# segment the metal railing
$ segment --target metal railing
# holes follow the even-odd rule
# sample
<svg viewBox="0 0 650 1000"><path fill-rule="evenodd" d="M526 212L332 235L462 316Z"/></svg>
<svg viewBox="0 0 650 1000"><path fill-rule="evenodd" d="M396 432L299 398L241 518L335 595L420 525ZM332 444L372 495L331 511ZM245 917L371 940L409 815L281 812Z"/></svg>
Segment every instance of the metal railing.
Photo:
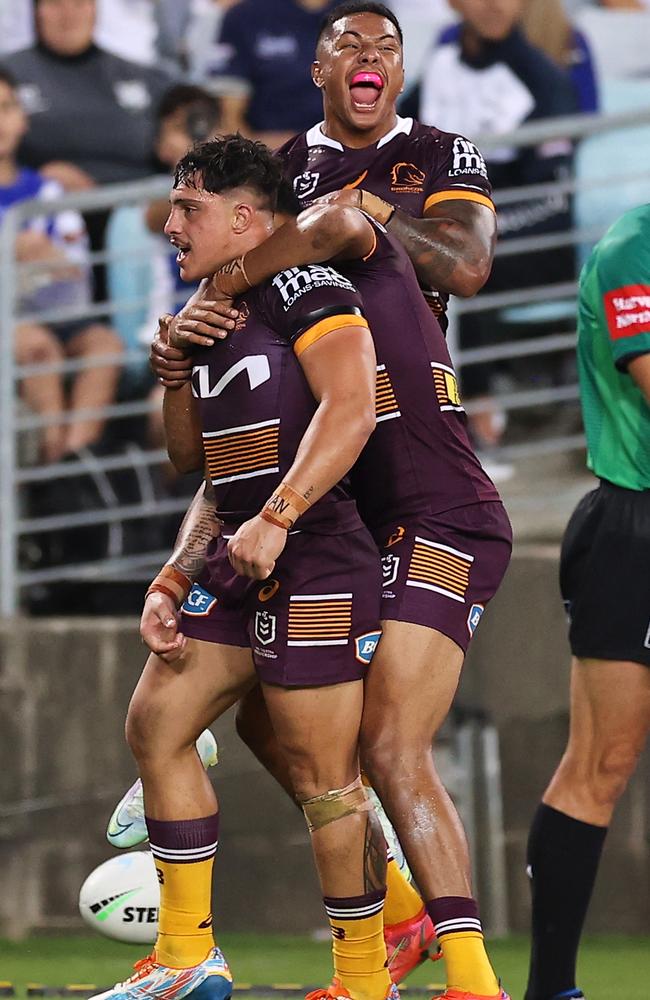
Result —
<svg viewBox="0 0 650 1000"><path fill-rule="evenodd" d="M107 502L93 510L44 513L34 516L25 507L25 494L56 479L69 482L73 495L75 478L88 472L82 461L67 461L49 465L22 461L19 443L26 435L39 433L49 418L20 413L17 404L21 379L55 370L69 377L86 365L115 364L116 358L67 360L61 365L16 366L12 356L16 322L36 321L43 324L76 322L141 312L147 307L148 294L33 313L22 312L17 292L23 272L15 257L16 238L27 220L69 209L110 212L124 206L141 206L149 199L168 196L169 184L164 177L127 185L116 185L59 198L50 202L23 202L6 211L0 224L0 345L4 362L0 368L0 503L3 529L0 533L1 613L8 616L19 610L23 589L63 581L90 581L117 576L121 579L143 579L164 560L166 540L144 552L115 551L93 560L70 559L44 567L23 558L20 544L35 534L74 528L142 523L183 511L187 499L144 490L136 502ZM548 357L573 350L576 329L570 313L577 289L575 280L545 286L535 285L532 273L529 287L487 294L451 303L449 341L455 364L461 371L468 366L533 358L542 365ZM586 141L619 129L650 127L650 106L647 111L599 116L582 116L529 125L508 136L487 137L479 144L486 151L495 146L525 146L559 138ZM513 334L487 346L459 345L458 332L463 316L545 304L554 301L566 304L566 317L559 327L552 321L539 330L532 322L525 340ZM555 184L539 184L495 193L497 204L504 206L551 195L575 198L600 189L608 194L623 183L646 186L650 201L650 156L646 170L639 158L627 172L619 162L601 176L587 177L577 174ZM596 241L611 220L580 219L570 229L538 236L504 240L496 251L501 256L570 247L577 249ZM500 410L516 415L550 406L577 405L578 385L573 380L567 384L530 386L514 384L498 396ZM95 457L92 464L106 477L126 469L139 474L162 467L166 455L158 448L148 447ZM512 443L498 453L510 461L582 447L583 436L577 431L555 435L539 433L531 440ZM139 397L119 398L106 407L78 412L77 417L103 417L116 427L119 421L145 419L157 406L142 393ZM151 251L149 242L89 254L89 262L109 268L118 260L141 264ZM145 347L128 350L117 359L122 366L145 365ZM467 403L470 416L486 404ZM69 414L63 414L62 421L75 419Z"/></svg>

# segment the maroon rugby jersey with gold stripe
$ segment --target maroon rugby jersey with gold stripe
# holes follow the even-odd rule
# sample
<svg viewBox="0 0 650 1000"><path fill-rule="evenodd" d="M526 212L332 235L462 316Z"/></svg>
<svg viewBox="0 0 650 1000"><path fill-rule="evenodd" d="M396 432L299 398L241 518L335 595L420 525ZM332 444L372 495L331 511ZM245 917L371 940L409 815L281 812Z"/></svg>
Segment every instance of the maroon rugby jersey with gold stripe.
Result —
<svg viewBox="0 0 650 1000"><path fill-rule="evenodd" d="M411 262L400 243L375 222L376 249L367 259L337 265L361 293L377 356L377 426L352 472L352 487L361 515L372 531L395 519L403 519L420 512L436 514L478 502L500 500L498 492L478 461L467 435L465 414L443 331L422 297Z"/></svg>
<svg viewBox="0 0 650 1000"><path fill-rule="evenodd" d="M301 440L318 406L297 358L305 348L332 331L347 326L367 327L360 295L348 279L329 266L313 265L286 270L234 302L241 314L235 330L227 339L195 353L191 388L199 403L208 475L214 487L220 516L230 524L238 524L257 514L292 465ZM300 527L324 534L355 530L362 526L347 480L336 485L301 518Z"/></svg>
<svg viewBox="0 0 650 1000"><path fill-rule="evenodd" d="M429 208L446 200L457 199L468 200L493 207L490 184L484 159L476 146L461 135L439 131L434 127L422 125L411 118L398 117L396 126L376 143L362 148L347 147L322 133L322 123L286 142L276 153L283 161L286 174L293 182L295 192L304 206L320 196L345 188L362 187L415 217L422 217ZM434 311L442 312L444 296L423 289Z"/></svg>

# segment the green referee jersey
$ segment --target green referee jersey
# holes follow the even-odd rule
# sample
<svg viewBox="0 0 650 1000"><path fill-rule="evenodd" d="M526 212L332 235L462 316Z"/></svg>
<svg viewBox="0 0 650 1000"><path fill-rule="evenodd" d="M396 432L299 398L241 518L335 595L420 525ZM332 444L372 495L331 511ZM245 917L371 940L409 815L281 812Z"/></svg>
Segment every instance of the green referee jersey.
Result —
<svg viewBox="0 0 650 1000"><path fill-rule="evenodd" d="M577 352L583 414L588 450L588 465L596 475L622 487L634 490L650 490L650 407L641 390L627 372L629 362L640 355L650 352L650 205L645 205L628 212L616 221L596 246L582 271L579 287Z"/></svg>

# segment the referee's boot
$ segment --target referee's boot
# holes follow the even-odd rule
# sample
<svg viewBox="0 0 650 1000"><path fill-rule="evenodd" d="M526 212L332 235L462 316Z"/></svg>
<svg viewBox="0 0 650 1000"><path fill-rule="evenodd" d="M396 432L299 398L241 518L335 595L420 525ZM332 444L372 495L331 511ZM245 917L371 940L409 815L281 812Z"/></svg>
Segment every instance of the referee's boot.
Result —
<svg viewBox="0 0 650 1000"><path fill-rule="evenodd" d="M107 829L106 836L111 845L120 849L128 849L146 841L148 837L144 811L143 792L141 780L137 779L122 798L112 813ZM216 741L210 730L206 729L196 741L196 748L203 765L206 769L218 763L218 749Z"/></svg>
<svg viewBox="0 0 650 1000"><path fill-rule="evenodd" d="M90 1000L170 1000L229 1000L232 994L233 984L232 976L222 953L218 947L214 947L203 962L190 968L181 969L162 966L156 962L155 953L137 962L134 967L134 974L124 982L116 984L112 989L93 996Z"/></svg>

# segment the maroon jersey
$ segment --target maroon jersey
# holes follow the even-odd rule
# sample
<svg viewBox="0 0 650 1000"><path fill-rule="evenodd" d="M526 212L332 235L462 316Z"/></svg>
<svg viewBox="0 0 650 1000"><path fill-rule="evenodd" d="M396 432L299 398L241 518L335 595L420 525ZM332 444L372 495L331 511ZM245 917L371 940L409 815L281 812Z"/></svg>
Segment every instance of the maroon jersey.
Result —
<svg viewBox="0 0 650 1000"><path fill-rule="evenodd" d="M195 354L191 387L199 402L208 477L214 486L219 514L227 523L238 524L257 514L293 463L299 444L318 406L297 358L306 347L335 329L350 326L367 327L360 296L350 280L328 266L314 265L286 270L234 302L241 315L235 330L227 339ZM336 485L301 518L300 528L325 534L354 530L362 526L347 480Z"/></svg>
<svg viewBox="0 0 650 1000"><path fill-rule="evenodd" d="M457 382L442 329L422 297L411 262L400 243L375 222L377 241L373 253L363 261L347 262L340 268L361 293L377 356L377 426L352 472L353 492L365 523L372 531L394 519L403 519L420 512L436 514L479 502L499 500L498 493L474 453L467 434L465 413L458 391Z"/></svg>
<svg viewBox="0 0 650 1000"><path fill-rule="evenodd" d="M284 162L286 175L293 180L294 189L303 206L322 195L345 188L362 187L414 217L422 217L431 206L452 199L463 199L494 207L485 162L478 148L464 137L420 124L413 119L398 117L396 126L378 142L362 148L347 147L323 134L321 123L287 142L276 153ZM435 312L445 311L443 298L439 293L423 290Z"/></svg>

